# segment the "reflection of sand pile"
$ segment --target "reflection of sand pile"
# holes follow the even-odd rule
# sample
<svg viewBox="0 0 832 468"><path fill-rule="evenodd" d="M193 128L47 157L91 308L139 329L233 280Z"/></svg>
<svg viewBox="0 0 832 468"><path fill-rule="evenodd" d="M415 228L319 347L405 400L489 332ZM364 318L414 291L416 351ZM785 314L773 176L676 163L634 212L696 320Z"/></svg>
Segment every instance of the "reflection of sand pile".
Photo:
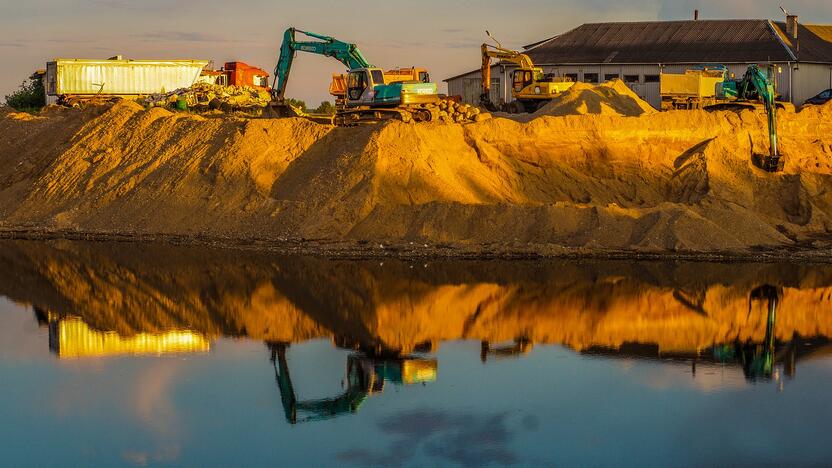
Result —
<svg viewBox="0 0 832 468"><path fill-rule="evenodd" d="M614 80L597 86L585 83L576 83L568 90L558 96L535 113L531 117L594 114L624 116L637 116L654 113L654 109L637 95L621 80Z"/></svg>
<svg viewBox="0 0 832 468"><path fill-rule="evenodd" d="M473 249L484 244L499 244L503 250L559 253L565 248L584 253L617 250L660 252L754 252L761 247L772 249L808 245L830 237L832 229L832 193L824 188L832 184L832 122L800 113L781 113L782 150L790 156L783 175L764 174L750 166L751 151L765 151L767 138L765 117L754 113L668 112L631 118L603 115L541 117L526 124L500 119L469 125L391 125L334 129L298 119L258 120L207 118L172 113L158 108L147 111L126 101L107 109L48 111L47 117L26 121L0 118L0 227L130 235L166 234L242 240L260 239L279 246L280 241L308 239L402 245L443 243Z"/></svg>
<svg viewBox="0 0 832 468"><path fill-rule="evenodd" d="M125 336L186 328L209 335L246 336L256 340L294 342L326 337L345 343L358 343L408 351L423 342L464 339L500 342L522 337L537 343L564 344L580 351L595 346L616 348L626 343L657 344L662 352L697 352L715 344L764 340L767 301L750 301L751 291L764 283L783 287L783 296L777 312L776 336L786 342L796 335L804 337L832 337L832 270L829 266L759 265L658 264L625 262L552 263L446 262L419 269L398 261L356 262L263 256L252 253L181 248L114 245L19 243L0 241L0 293L20 302L31 303L53 314L76 314L96 330L113 330Z"/></svg>

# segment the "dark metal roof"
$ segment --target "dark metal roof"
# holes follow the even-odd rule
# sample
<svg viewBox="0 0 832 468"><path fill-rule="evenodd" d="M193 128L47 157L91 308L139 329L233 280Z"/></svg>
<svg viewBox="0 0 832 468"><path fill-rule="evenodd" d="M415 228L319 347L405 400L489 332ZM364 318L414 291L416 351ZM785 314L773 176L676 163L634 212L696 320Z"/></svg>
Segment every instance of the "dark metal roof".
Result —
<svg viewBox="0 0 832 468"><path fill-rule="evenodd" d="M694 21L630 22L585 24L526 51L536 64L617 63L738 63L776 61L795 61L767 20L701 20Z"/></svg>
<svg viewBox="0 0 832 468"><path fill-rule="evenodd" d="M799 24L797 43L787 35L785 23L766 20L700 20L693 21L631 22L586 24L560 35L526 46L526 52L537 65L576 64L669 64L783 62L803 61L832 64L832 26L810 25ZM475 72L475 70L444 80L448 81Z"/></svg>
<svg viewBox="0 0 832 468"><path fill-rule="evenodd" d="M794 51L799 61L807 62L832 63L832 26L828 25L806 25L800 24L798 31L798 43L785 35L787 44ZM782 23L775 23L777 27L780 31L785 31L785 25Z"/></svg>

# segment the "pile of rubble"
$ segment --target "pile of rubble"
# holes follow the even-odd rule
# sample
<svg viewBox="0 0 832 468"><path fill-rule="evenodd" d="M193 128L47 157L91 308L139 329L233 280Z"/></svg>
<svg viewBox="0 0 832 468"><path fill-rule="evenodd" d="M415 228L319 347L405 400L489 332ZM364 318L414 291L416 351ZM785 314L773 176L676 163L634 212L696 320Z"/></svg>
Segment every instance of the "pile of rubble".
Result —
<svg viewBox="0 0 832 468"><path fill-rule="evenodd" d="M268 105L272 98L268 91L246 86L227 86L204 83L197 83L190 87L178 89L173 92L152 94L144 98L141 103L148 107L166 107L183 109L185 108L199 111L210 110L235 111L243 111L260 110Z"/></svg>
<svg viewBox="0 0 832 468"><path fill-rule="evenodd" d="M441 99L435 107L437 118L435 119L443 122L452 123L479 122L491 118L490 114L482 112L478 107L467 104L461 103L448 99Z"/></svg>

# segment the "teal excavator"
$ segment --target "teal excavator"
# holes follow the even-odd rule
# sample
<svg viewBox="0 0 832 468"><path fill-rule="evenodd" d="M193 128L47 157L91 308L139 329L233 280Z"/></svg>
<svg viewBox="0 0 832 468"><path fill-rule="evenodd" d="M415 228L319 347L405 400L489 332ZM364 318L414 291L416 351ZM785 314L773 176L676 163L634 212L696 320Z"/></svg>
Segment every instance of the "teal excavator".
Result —
<svg viewBox="0 0 832 468"><path fill-rule="evenodd" d="M335 58L348 68L345 95L342 105L336 110L335 123L341 125L357 124L392 119L406 121L432 121L433 115L423 104L436 103L439 99L437 85L428 81L428 75L424 73L424 81L416 80L403 81L390 79L383 70L370 64L360 51L357 45L341 41L331 37L290 28L285 31L275 72L272 108L281 116L299 116L298 111L289 106L285 99L285 93L296 52L303 52ZM296 37L299 32L311 40L298 41Z"/></svg>
<svg viewBox="0 0 832 468"><path fill-rule="evenodd" d="M784 169L784 157L779 151L777 133L777 104L775 100L776 94L774 80L773 66L765 67L765 72L759 65L751 65L740 80L727 79L717 85L716 96L718 100L728 101L728 104L719 104L709 108L754 107L750 103L762 101L768 117L769 151L767 155L756 153L752 155L752 162L758 167L769 172L778 172Z"/></svg>

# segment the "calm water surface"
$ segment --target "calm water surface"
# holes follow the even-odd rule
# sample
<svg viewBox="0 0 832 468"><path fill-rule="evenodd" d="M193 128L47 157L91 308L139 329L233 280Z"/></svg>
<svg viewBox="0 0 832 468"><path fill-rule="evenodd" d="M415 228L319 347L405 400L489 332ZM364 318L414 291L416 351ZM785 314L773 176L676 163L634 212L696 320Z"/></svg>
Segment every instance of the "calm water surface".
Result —
<svg viewBox="0 0 832 468"><path fill-rule="evenodd" d="M577 466L828 465L832 451L830 438L832 371L832 265L587 262L456 262L340 261L149 245L0 241L0 454L3 466L374 466Z"/></svg>

